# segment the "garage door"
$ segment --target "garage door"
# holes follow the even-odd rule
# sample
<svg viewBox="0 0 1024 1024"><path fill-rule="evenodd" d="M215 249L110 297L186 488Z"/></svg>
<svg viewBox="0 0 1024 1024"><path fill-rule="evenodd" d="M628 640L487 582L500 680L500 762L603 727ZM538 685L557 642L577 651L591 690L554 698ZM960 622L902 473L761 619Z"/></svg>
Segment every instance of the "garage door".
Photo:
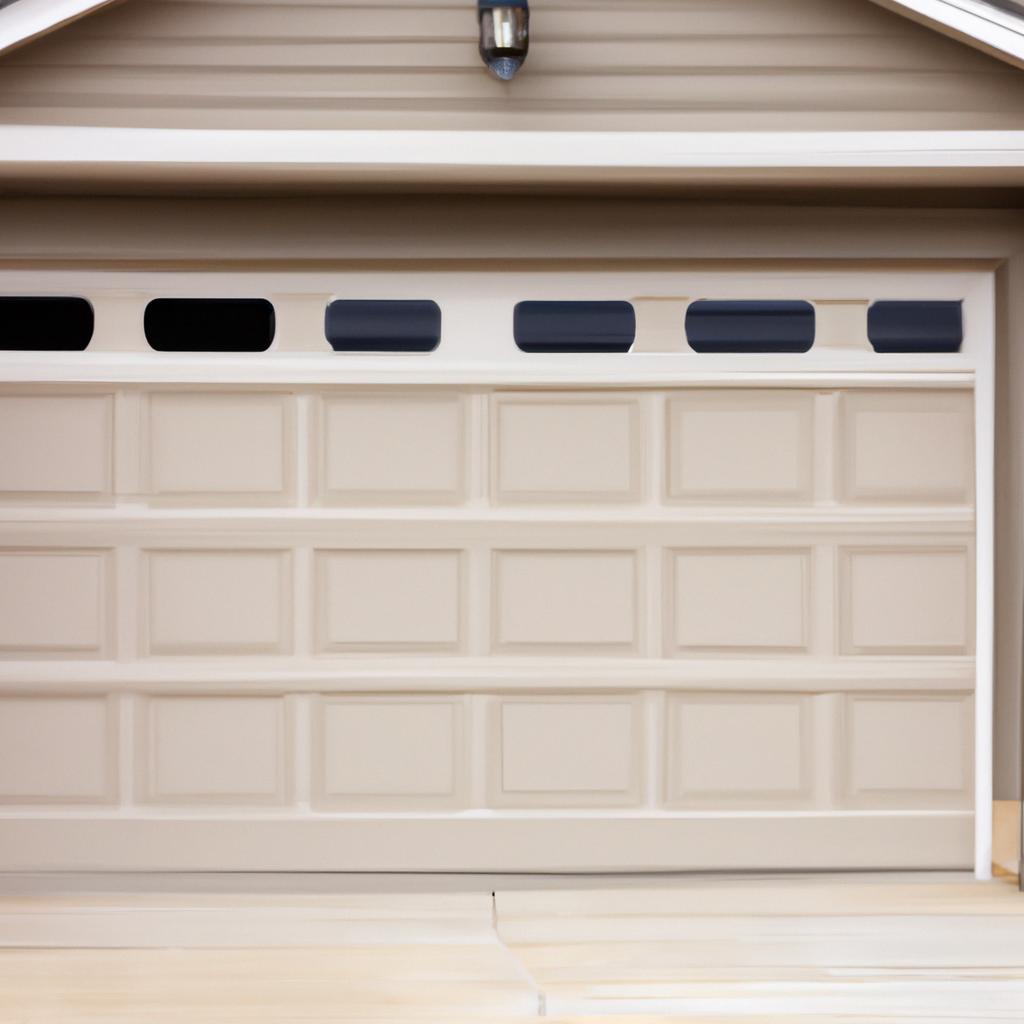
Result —
<svg viewBox="0 0 1024 1024"><path fill-rule="evenodd" d="M765 275L480 278L472 296L450 278L388 281L386 300L441 296L435 309L398 309L413 335L442 325L436 350L398 356L330 351L322 330L328 301L382 293L379 279L186 276L54 278L49 292L86 294L97 313L94 339L83 353L4 353L0 417L0 669L0 867L9 870L641 870L971 866L975 855L976 692L985 719L990 682L991 284L983 275L822 275L805 280ZM263 295L278 312L273 348L263 353L157 353L146 345L159 333L141 312L155 296ZM698 297L812 299L817 326L811 351L700 352L687 342L683 314ZM513 299L607 299L609 292L632 307L637 333L630 351L545 350L521 351L530 326ZM876 352L865 334L868 299L963 300L965 339L958 351Z"/></svg>

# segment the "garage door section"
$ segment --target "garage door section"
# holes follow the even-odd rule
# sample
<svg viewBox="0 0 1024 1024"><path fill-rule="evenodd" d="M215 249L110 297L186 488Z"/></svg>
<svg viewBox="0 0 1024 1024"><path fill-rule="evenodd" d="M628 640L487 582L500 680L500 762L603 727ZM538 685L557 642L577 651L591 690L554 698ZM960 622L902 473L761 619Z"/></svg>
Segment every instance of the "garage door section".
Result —
<svg viewBox="0 0 1024 1024"><path fill-rule="evenodd" d="M5 503L0 572L0 649L5 657L0 736L0 854L4 868L330 870L630 870L969 866L973 856L976 617L976 384L960 364L855 374L751 374L720 363L705 376L692 350L674 379L522 382L339 381L8 383L0 396L0 488Z"/></svg>

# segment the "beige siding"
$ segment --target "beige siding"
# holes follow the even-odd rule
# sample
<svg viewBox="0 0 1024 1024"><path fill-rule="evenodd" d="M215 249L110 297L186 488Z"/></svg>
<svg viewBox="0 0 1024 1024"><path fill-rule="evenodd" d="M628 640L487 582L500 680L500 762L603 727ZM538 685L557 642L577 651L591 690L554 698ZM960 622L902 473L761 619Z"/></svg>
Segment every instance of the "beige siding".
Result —
<svg viewBox="0 0 1024 1024"><path fill-rule="evenodd" d="M411 0L308 2L300 0L129 0L4 57L0 65L0 122L117 125L330 128L702 130L924 128L1011 128L1024 124L1024 74L863 0L628 0L532 0L532 47L526 69L510 87L488 77L477 56L473 4Z"/></svg>

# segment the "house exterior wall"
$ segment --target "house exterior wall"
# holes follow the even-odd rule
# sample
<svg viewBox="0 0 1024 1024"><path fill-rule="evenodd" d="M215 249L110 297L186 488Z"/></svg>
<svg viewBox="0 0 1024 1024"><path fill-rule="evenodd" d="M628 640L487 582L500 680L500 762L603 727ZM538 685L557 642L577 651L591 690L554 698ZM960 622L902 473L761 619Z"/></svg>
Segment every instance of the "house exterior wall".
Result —
<svg viewBox="0 0 1024 1024"><path fill-rule="evenodd" d="M699 0L634 0L616 5L599 0L532 0L532 49L525 69L511 86L488 77L477 55L473 2L443 5L429 0L339 0L330 4L283 0L131 0L81 20L0 60L0 123L258 128L379 129L691 130L749 131L1018 128L1024 116L1024 75L999 61L863 0L740 0L715 5Z"/></svg>
<svg viewBox="0 0 1024 1024"><path fill-rule="evenodd" d="M447 200L384 197L373 200L224 200L10 199L1 202L0 265L7 267L158 268L228 269L235 267L278 269L341 268L426 270L464 266L566 268L577 266L749 268L753 261L773 261L776 266L905 268L998 267L996 542L996 798L1013 799L1019 791L1019 757L1022 584L1021 438L1024 434L1024 357L1016 340L1024 320L1024 261L1019 254L1022 219L1016 212L715 206L663 201L557 199Z"/></svg>

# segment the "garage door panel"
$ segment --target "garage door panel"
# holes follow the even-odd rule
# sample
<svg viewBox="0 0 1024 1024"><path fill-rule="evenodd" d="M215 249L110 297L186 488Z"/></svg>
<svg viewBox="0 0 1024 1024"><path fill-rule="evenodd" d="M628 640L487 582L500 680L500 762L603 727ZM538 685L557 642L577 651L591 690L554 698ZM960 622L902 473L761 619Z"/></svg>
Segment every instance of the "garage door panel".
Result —
<svg viewBox="0 0 1024 1024"><path fill-rule="evenodd" d="M318 409L317 457L319 501L326 504L353 505L453 505L465 499L468 408L466 397L460 395L395 393L362 394L357 392L323 396Z"/></svg>
<svg viewBox="0 0 1024 1024"><path fill-rule="evenodd" d="M895 693L847 696L843 714L843 794L851 805L861 807L916 807L925 806L963 808L972 806L973 782L973 698L968 694Z"/></svg>
<svg viewBox="0 0 1024 1024"><path fill-rule="evenodd" d="M839 554L841 651L845 654L905 654L964 655L972 651L973 579L971 552L967 545L935 547L894 545L882 547L848 547Z"/></svg>
<svg viewBox="0 0 1024 1024"><path fill-rule="evenodd" d="M284 699L272 697L206 697L170 696L148 698L142 705L138 738L137 785L140 798L145 803L201 806L209 804L284 804L290 791L288 766L291 762Z"/></svg>
<svg viewBox="0 0 1024 1024"><path fill-rule="evenodd" d="M498 652L513 653L631 654L639 652L640 632L640 562L636 551L565 550L505 550L494 552L492 587L492 649Z"/></svg>
<svg viewBox="0 0 1024 1024"><path fill-rule="evenodd" d="M806 807L812 802L814 773L822 766L815 765L813 697L784 694L695 693L670 697L667 722L667 800L673 806L786 807Z"/></svg>
<svg viewBox="0 0 1024 1024"><path fill-rule="evenodd" d="M291 649L291 555L281 550L151 550L144 553L145 569L143 650L150 655L196 655L285 654Z"/></svg>
<svg viewBox="0 0 1024 1024"><path fill-rule="evenodd" d="M0 549L0 656L11 658L109 658L113 654L112 573L112 553L108 550L52 550Z"/></svg>
<svg viewBox="0 0 1024 1024"><path fill-rule="evenodd" d="M666 607L672 610L667 622L669 655L719 653L805 653L809 648L811 628L811 549L719 548L677 550L670 554L668 568L671 589Z"/></svg>
<svg viewBox="0 0 1024 1024"><path fill-rule="evenodd" d="M668 443L668 496L671 501L685 502L762 503L807 503L813 499L814 421L814 394L810 392L731 389L719 390L708 389L684 392L669 400Z"/></svg>
<svg viewBox="0 0 1024 1024"><path fill-rule="evenodd" d="M407 652L432 651L458 652L465 644L464 555L460 550L323 550L316 552L317 650L323 653L353 651Z"/></svg>
<svg viewBox="0 0 1024 1024"><path fill-rule="evenodd" d="M112 494L113 455L113 395L45 394L18 393L0 395L0 502L109 502Z"/></svg>
<svg viewBox="0 0 1024 1024"><path fill-rule="evenodd" d="M642 439L641 402L635 397L561 395L498 395L492 401L492 494L498 503L632 502L639 499L642 485Z"/></svg>
<svg viewBox="0 0 1024 1024"><path fill-rule="evenodd" d="M458 697L399 695L391 697L343 697L320 699L315 706L314 803L317 807L343 809L433 809L463 806L468 802L468 769L465 750L464 700Z"/></svg>
<svg viewBox="0 0 1024 1024"><path fill-rule="evenodd" d="M50 697L9 696L0 698L0 804L107 804L115 802L117 782L117 730L115 705L107 697Z"/></svg>
<svg viewBox="0 0 1024 1024"><path fill-rule="evenodd" d="M840 420L840 477L845 501L920 504L967 504L973 499L973 461L974 441L972 396L965 392L852 392L842 396Z"/></svg>
<svg viewBox="0 0 1024 1024"><path fill-rule="evenodd" d="M490 734L490 804L497 807L622 806L638 804L642 795L642 715L637 697L583 697L576 698L510 697L493 701Z"/></svg>
<svg viewBox="0 0 1024 1024"><path fill-rule="evenodd" d="M281 504L293 501L295 469L292 400L286 395L259 393L209 393L168 392L148 395L144 475L148 493L154 500L210 504Z"/></svg>

